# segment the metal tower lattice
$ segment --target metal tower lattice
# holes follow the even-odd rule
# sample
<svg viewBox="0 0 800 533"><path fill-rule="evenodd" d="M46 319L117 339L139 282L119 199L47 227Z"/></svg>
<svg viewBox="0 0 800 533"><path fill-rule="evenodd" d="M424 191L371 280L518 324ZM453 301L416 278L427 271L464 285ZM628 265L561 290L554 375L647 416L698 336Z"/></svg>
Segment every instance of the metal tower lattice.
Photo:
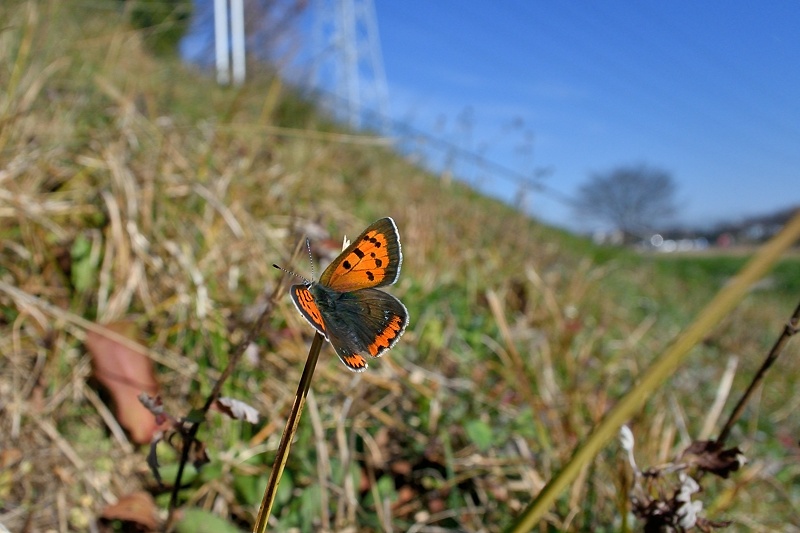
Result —
<svg viewBox="0 0 800 533"><path fill-rule="evenodd" d="M372 0L315 0L315 43L318 54L315 67L315 83L318 88L334 93L332 98L322 98L337 116L346 120L354 128L371 128L387 133L388 123L388 93L374 7Z"/></svg>

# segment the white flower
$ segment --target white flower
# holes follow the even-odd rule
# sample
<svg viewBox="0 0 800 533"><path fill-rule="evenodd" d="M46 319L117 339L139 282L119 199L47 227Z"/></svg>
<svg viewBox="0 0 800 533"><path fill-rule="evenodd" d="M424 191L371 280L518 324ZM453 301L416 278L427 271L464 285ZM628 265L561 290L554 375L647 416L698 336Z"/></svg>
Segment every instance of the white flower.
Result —
<svg viewBox="0 0 800 533"><path fill-rule="evenodd" d="M626 424L620 427L619 435L620 445L627 453L629 462L635 474L639 472L635 462L633 451L635 442L633 434Z"/></svg>
<svg viewBox="0 0 800 533"><path fill-rule="evenodd" d="M695 493L699 492L700 488L698 483L690 476L682 472L678 474L681 484L680 488L674 499L680 504L675 513L678 519L678 526L687 529L694 527L696 524L698 516L704 507L702 501L691 501L691 495Z"/></svg>

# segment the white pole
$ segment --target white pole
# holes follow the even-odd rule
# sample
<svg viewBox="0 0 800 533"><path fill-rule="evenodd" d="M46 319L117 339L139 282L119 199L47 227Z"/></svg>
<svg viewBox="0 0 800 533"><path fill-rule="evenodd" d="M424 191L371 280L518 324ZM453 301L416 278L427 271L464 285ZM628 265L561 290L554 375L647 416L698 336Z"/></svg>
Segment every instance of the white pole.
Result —
<svg viewBox="0 0 800 533"><path fill-rule="evenodd" d="M245 38L244 11L243 0L231 0L231 22L232 44L233 80L235 85L241 85L245 80L246 69L245 58Z"/></svg>
<svg viewBox="0 0 800 533"><path fill-rule="evenodd" d="M226 0L214 0L215 41L216 60L217 72L217 81L221 84L230 84L230 78L229 41L228 27L227 4Z"/></svg>

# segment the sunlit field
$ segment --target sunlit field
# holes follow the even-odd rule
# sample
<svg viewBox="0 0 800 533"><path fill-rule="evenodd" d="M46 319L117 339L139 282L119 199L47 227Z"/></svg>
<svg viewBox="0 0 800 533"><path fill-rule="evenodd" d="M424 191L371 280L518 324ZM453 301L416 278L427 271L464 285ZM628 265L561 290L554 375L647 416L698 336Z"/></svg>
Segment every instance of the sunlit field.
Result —
<svg viewBox="0 0 800 533"><path fill-rule="evenodd" d="M399 230L404 260L398 282L387 289L407 306L411 322L398 344L361 374L352 373L325 343L271 516L270 531L502 531L508 529L654 359L746 262L747 257L650 255L592 245L588 240L545 226L455 181L443 180L392 151L390 142L338 126L292 89L266 72L256 72L242 89L220 88L211 77L171 60L151 55L117 9L72 9L67 1L0 4L0 307L0 523L11 531L161 531L167 521L182 441L168 422L156 447L161 485L147 462L156 430L153 415L136 401L139 389L161 397L167 415L203 421L177 496L172 519L179 531L251 531L314 331L290 301L285 276L273 263L311 278L305 238L310 238L316 276L338 254L344 236L355 237L372 221L391 215ZM641 471L674 462L692 441L715 438L800 300L800 261L795 253L781 261L692 352L628 423L635 440L632 452ZM726 477L699 475L703 518L729 524L726 531L800 531L798 344L791 339L725 443L739 448L748 462ZM536 531L642 531L631 496L635 481L627 451L612 439L555 500ZM260 416L254 424L215 408L197 415L240 346L244 350L222 385L221 395L249 404ZM678 472L668 472L649 487L651 498L672 498L678 487Z"/></svg>

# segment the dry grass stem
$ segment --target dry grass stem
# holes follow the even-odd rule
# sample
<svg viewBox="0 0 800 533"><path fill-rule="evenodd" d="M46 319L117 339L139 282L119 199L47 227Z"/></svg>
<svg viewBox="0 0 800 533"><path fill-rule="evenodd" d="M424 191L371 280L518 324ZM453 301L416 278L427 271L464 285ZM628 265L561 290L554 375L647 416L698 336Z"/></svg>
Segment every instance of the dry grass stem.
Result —
<svg viewBox="0 0 800 533"><path fill-rule="evenodd" d="M309 234L321 268L340 250L340 234L382 216L393 216L400 230L404 255L402 278L389 289L407 305L412 321L398 346L355 379L327 349L316 367L309 425L300 425L269 522L275 530L386 531L501 531L519 517L536 493L541 529L580 531L629 524L626 469L619 466L616 450L594 440L593 430L626 419L640 440L635 457L641 464L670 465L691 435L708 435L717 424L724 401L762 363L742 354L767 353L775 324L783 324L800 291L797 255L777 264L767 285L757 287L713 329L706 329L691 358L664 366L655 380L672 376L662 389L652 385L620 414L626 392L644 381L655 357L741 265L744 259L720 253L655 255L594 246L586 239L546 226L454 178L457 163L431 173L412 163L449 156L430 145L410 143L398 154L390 140L339 126L271 72L254 68L241 88L223 87L172 57L155 56L147 47L154 33L132 28L130 10L51 0L0 1L0 343L0 524L12 531L101 531L147 527L103 514L135 493L154 495L151 522L167 513L166 497L148 468L148 448L134 445L134 434L116 415L113 394L96 379L86 337L98 335L152 361L166 425L190 412L180 439L158 441L160 472L169 484L190 450L203 469L189 468L171 493L174 523L191 530L191 514L205 524L216 518L241 529L252 525L280 443L280 431L297 397L308 332L270 264L293 264L292 247ZM714 514L764 530L796 529L798 500L792 489L800 386L791 357L774 357L767 386L756 386L739 420L744 435L759 435L747 449L750 463L728 479L703 487L708 517ZM214 403L220 397L244 402L261 416L256 426L228 417ZM138 343L102 325L117 319L131 325ZM736 436L735 413L718 439ZM556 484L570 477L568 493ZM740 356L735 373L729 354Z"/></svg>

